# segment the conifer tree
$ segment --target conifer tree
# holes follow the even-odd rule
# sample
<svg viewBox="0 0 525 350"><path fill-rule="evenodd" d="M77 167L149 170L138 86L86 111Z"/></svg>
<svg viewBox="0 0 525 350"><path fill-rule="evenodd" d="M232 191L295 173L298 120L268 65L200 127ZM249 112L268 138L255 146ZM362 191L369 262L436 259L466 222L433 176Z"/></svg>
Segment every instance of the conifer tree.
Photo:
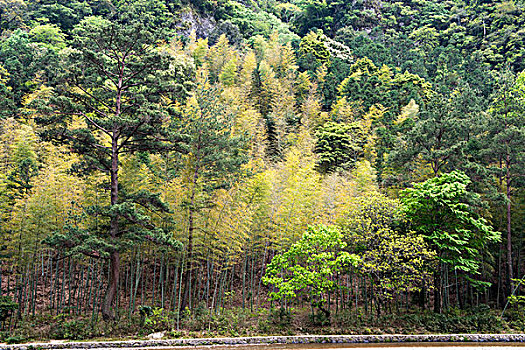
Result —
<svg viewBox="0 0 525 350"><path fill-rule="evenodd" d="M499 75L497 88L491 110L492 118L484 125L487 135L483 135L482 140L483 147L481 152L484 156L490 170L498 179L500 190L504 198L506 215L505 219L507 266L507 293L510 294L513 287L514 268L513 263L512 240L513 236L512 209L515 194L517 189L523 185L523 179L525 172L525 119L523 115L525 108L525 72L515 75L509 71L504 71Z"/></svg>
<svg viewBox="0 0 525 350"><path fill-rule="evenodd" d="M450 94L435 93L419 113L417 109L412 114L406 110L399 117L396 122L400 135L394 151L390 154L389 161L404 170L402 173L411 174L416 166L423 166L430 175L435 177L444 172L451 171L462 165L462 169L466 171L468 155L468 143L476 132L475 128L486 115L484 111L486 103L480 94L468 86L461 89L455 90Z"/></svg>
<svg viewBox="0 0 525 350"><path fill-rule="evenodd" d="M164 39L165 32L154 27L157 14L163 10L157 1L144 0L121 4L112 21L98 17L86 17L73 31L72 47L61 52L61 64L64 70L58 77L59 84L47 101L37 100L41 115L36 119L43 128L42 137L69 146L72 151L82 156L84 169L101 171L108 176L108 187L110 195L105 206L93 206L89 212L105 219L104 223L95 228L72 225L66 233L54 235L47 242L60 249L68 249L71 254L81 254L109 260L110 268L108 285L102 307L103 318L113 318L112 306L117 294L120 272L120 253L141 240L148 239L155 242L173 243L167 233L152 224L147 215L147 211L161 211L167 208L156 195L145 191L133 192L125 191L119 183L120 155L142 151L156 152L166 148L169 102L184 95L187 85L183 80L192 73L190 67L179 67L169 53L156 45L158 39Z"/></svg>
<svg viewBox="0 0 525 350"><path fill-rule="evenodd" d="M12 89L7 85L9 78L9 73L0 63L0 117L4 118L9 116L14 113L14 104L12 98Z"/></svg>
<svg viewBox="0 0 525 350"><path fill-rule="evenodd" d="M192 268L194 258L195 240L195 232L198 227L197 218L198 213L205 209L213 206L212 196L217 189L231 187L248 155L243 151L245 138L244 134L233 135L233 117L224 106L219 98L220 94L217 88L208 85L208 75L205 69L201 69L199 85L194 93L187 101L182 118L174 123L174 127L182 132L184 138L180 144L184 151L182 162L184 166L183 173L183 179L187 194L183 206L188 210L188 225L186 255L190 267L184 277L185 293L181 304L183 309L190 303Z"/></svg>

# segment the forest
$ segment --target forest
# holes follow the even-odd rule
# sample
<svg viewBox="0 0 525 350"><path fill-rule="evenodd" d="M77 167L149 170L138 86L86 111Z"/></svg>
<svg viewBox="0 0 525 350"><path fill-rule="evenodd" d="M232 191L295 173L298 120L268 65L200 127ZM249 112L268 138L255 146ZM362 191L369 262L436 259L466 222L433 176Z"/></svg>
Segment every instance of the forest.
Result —
<svg viewBox="0 0 525 350"><path fill-rule="evenodd" d="M162 330L166 337L246 336L274 334L522 333L525 326L525 0L506 0L0 0L0 344L50 339L139 338Z"/></svg>

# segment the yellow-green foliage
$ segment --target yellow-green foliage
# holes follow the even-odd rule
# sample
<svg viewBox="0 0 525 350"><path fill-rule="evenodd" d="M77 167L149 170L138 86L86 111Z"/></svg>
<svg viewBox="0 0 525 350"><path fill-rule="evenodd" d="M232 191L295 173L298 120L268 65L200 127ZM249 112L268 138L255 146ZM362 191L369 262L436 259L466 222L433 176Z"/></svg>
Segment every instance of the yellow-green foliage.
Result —
<svg viewBox="0 0 525 350"><path fill-rule="evenodd" d="M277 291L270 294L273 299L278 300L286 299L290 301L296 298L301 294L305 295L310 302L324 311L324 305L326 301L326 293L331 292L341 287L336 282L333 277L337 274L349 271L361 261L357 255L351 254L344 250L346 246L342 235L336 227L319 225L317 226L309 226L300 239L284 252L274 257L269 265L263 278L263 282L276 287Z"/></svg>

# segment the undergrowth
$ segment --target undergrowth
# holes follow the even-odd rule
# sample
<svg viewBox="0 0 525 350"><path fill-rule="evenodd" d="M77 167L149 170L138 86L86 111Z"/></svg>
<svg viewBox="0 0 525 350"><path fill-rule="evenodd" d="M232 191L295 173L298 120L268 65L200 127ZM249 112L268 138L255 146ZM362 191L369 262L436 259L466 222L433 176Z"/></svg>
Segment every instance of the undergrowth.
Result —
<svg viewBox="0 0 525 350"><path fill-rule="evenodd" d="M499 333L513 331L522 331L523 321L519 322L508 317L502 319L498 313L485 306L464 310L452 309L447 313L437 314L429 311L386 314L379 316L363 312L365 310L340 310L332 315L330 320L311 313L309 309L265 309L253 310L238 308L226 309L213 313L202 304L192 310L186 309L181 314L163 309L144 306L131 315L123 311L116 321L106 321L88 316L80 316L69 314L38 316L27 316L16 323L16 327L0 332L0 341L15 343L38 340L60 339L81 340L100 338L129 338L136 339L145 338L148 334L163 331L166 338L192 337L224 337L309 334L402 334L453 333ZM513 309L508 316L514 316Z"/></svg>

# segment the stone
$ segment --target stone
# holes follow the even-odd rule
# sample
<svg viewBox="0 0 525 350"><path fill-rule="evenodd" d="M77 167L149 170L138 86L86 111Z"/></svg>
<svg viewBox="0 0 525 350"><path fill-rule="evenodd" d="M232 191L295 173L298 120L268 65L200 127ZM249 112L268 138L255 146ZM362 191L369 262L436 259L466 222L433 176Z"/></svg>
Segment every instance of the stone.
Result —
<svg viewBox="0 0 525 350"><path fill-rule="evenodd" d="M166 332L164 331L162 332L158 332L149 334L147 337L149 339L154 340L161 339L165 336Z"/></svg>

